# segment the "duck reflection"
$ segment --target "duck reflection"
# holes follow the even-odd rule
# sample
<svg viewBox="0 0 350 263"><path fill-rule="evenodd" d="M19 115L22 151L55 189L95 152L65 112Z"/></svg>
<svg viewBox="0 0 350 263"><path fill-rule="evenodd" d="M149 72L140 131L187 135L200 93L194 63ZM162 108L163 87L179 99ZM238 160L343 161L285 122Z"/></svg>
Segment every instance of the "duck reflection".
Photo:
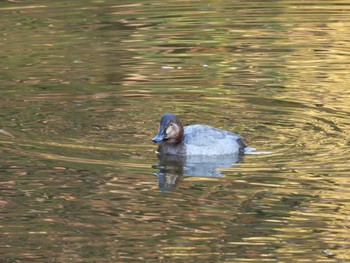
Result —
<svg viewBox="0 0 350 263"><path fill-rule="evenodd" d="M200 155L160 155L162 154L157 155L159 164L152 167L160 170L155 174L158 176L159 186L160 190L165 191L171 190L175 188L181 176L215 177L223 176L223 172L218 170L218 168L225 168L234 167L236 163L240 162L242 159L242 155L237 153L236 155L214 155L210 156Z"/></svg>

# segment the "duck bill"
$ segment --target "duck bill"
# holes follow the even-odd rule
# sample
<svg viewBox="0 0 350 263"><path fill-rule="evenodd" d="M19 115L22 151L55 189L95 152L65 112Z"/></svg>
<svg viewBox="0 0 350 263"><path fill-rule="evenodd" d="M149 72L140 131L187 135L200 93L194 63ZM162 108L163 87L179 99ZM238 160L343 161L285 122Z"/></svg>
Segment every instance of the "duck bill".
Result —
<svg viewBox="0 0 350 263"><path fill-rule="evenodd" d="M165 140L165 131L164 127L161 126L159 129L158 134L151 140L155 143L157 143L161 141Z"/></svg>

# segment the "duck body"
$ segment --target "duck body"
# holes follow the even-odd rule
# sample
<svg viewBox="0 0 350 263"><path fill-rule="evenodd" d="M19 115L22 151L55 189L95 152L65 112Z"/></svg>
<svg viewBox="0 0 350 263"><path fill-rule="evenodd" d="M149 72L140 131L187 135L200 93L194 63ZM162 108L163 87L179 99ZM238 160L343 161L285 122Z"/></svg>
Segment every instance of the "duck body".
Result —
<svg viewBox="0 0 350 263"><path fill-rule="evenodd" d="M151 141L159 143L158 150L159 154L180 155L235 155L242 154L244 151L245 145L242 137L232 132L227 131L204 125L191 125L183 127L178 118L172 114L164 114L161 119L159 130L157 136Z"/></svg>

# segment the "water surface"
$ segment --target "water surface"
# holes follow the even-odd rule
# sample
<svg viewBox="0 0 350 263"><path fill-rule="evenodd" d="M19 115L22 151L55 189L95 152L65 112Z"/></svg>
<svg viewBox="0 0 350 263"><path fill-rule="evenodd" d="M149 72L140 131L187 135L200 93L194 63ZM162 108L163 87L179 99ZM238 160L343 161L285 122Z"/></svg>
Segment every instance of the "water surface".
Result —
<svg viewBox="0 0 350 263"><path fill-rule="evenodd" d="M0 128L1 218L0 259L4 262L325 262L346 262L350 261L349 238L349 117L350 5L343 1L164 1L86 1L82 3L67 1L34 1L3 1L0 5L0 44L2 51L0 62L1 124ZM159 117L167 111L179 116L184 124L201 123L236 132L242 135L249 146L273 154L247 155L237 163L216 169L216 176L186 174L178 163L164 174L151 140L157 132Z"/></svg>

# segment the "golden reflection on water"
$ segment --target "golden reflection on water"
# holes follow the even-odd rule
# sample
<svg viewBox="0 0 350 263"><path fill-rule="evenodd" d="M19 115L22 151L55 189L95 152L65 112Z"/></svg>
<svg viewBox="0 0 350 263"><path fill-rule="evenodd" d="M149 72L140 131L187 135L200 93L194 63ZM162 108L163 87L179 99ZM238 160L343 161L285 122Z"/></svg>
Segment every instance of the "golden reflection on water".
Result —
<svg viewBox="0 0 350 263"><path fill-rule="evenodd" d="M293 1L254 1L144 2L140 3L101 1L86 3L24 3L9 1L0 4L2 31L0 42L3 52L0 66L3 76L1 88L2 106L0 137L2 161L0 168L2 173L0 209L3 215L1 224L4 238L0 242L5 252L5 262L24 261L42 262L53 258L58 262L176 261L197 262L290 262L294 261L347 262L350 258L348 233L349 201L349 95L349 5L340 1L297 2ZM161 172L151 139L156 131L159 118L165 112L175 112L186 124L200 123L234 131L245 136L247 145L272 154L248 155L231 167L220 167L218 177L184 176L182 166L170 167L174 173L167 182L168 191L160 191Z"/></svg>

